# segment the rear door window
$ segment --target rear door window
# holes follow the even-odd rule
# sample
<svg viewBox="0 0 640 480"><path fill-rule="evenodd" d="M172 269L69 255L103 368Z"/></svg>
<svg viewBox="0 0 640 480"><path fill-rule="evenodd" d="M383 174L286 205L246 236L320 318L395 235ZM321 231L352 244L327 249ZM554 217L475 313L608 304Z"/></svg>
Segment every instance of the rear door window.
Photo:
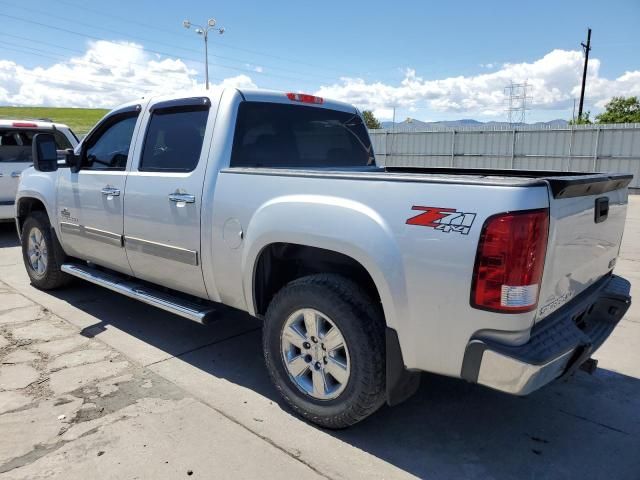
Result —
<svg viewBox="0 0 640 480"><path fill-rule="evenodd" d="M196 168L201 154L209 109L194 107L181 107L177 108L160 109L153 112L150 120L145 139L139 170L151 172L191 172Z"/></svg>
<svg viewBox="0 0 640 480"><path fill-rule="evenodd" d="M231 162L231 167L323 167L344 168L374 165L375 161L372 146L365 126L358 114L322 108L262 102L242 102L239 107L236 125Z"/></svg>

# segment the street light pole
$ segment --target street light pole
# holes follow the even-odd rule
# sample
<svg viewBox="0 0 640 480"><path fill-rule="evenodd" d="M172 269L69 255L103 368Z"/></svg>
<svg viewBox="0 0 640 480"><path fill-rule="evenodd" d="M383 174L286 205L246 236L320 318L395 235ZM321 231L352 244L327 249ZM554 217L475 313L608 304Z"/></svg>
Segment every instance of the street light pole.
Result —
<svg viewBox="0 0 640 480"><path fill-rule="evenodd" d="M209 76L208 55L208 31L205 30L204 34L205 52L205 70L206 88L208 91L209 87Z"/></svg>
<svg viewBox="0 0 640 480"><path fill-rule="evenodd" d="M225 31L224 27L216 28L216 20L212 18L207 21L206 26L201 26L193 23L188 20L184 20L183 23L184 28L189 29L193 26L196 27L195 31L197 35L202 35L204 40L205 48L205 79L206 89L209 90L209 78L208 55L208 35L210 31L215 31L222 35Z"/></svg>

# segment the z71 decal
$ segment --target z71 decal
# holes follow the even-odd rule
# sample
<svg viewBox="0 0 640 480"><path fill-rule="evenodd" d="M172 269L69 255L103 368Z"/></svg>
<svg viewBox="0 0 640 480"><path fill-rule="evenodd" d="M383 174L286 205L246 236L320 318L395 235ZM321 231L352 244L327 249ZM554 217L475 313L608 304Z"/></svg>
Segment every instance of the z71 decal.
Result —
<svg viewBox="0 0 640 480"><path fill-rule="evenodd" d="M407 220L406 224L428 227L448 233L453 231L464 235L468 234L475 218L476 213L465 213L449 208L418 206L413 206L411 210L418 210L423 212Z"/></svg>

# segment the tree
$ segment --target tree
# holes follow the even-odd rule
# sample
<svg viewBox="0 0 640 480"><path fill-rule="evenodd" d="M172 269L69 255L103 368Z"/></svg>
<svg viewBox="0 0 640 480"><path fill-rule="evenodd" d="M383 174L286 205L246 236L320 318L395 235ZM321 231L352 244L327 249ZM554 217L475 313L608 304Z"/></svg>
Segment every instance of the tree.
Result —
<svg viewBox="0 0 640 480"><path fill-rule="evenodd" d="M369 110L365 110L364 112L363 110L363 115L367 129L378 129L382 128L382 126L376 117L374 116L373 112Z"/></svg>
<svg viewBox="0 0 640 480"><path fill-rule="evenodd" d="M590 118L590 111L588 111L583 113L581 117L578 117L569 121L570 126L571 125L577 125L592 124L592 122Z"/></svg>
<svg viewBox="0 0 640 480"><path fill-rule="evenodd" d="M614 97L606 104L604 112L595 117L598 123L640 123L640 100L635 96L629 97Z"/></svg>

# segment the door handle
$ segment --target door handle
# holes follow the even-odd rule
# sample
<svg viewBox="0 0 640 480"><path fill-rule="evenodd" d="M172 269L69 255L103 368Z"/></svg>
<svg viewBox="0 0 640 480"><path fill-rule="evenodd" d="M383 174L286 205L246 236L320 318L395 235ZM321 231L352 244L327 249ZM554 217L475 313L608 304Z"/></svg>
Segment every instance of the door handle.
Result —
<svg viewBox="0 0 640 480"><path fill-rule="evenodd" d="M20 172L15 171L11 173L11 177L14 178L19 178L21 176L21 172Z"/></svg>
<svg viewBox="0 0 640 480"><path fill-rule="evenodd" d="M168 195L168 197L170 201L174 202L191 203L195 203L195 196L190 194L180 193L173 193Z"/></svg>
<svg viewBox="0 0 640 480"><path fill-rule="evenodd" d="M110 196L120 196L120 190L116 188L107 186L107 187L102 188L101 192L103 195Z"/></svg>

